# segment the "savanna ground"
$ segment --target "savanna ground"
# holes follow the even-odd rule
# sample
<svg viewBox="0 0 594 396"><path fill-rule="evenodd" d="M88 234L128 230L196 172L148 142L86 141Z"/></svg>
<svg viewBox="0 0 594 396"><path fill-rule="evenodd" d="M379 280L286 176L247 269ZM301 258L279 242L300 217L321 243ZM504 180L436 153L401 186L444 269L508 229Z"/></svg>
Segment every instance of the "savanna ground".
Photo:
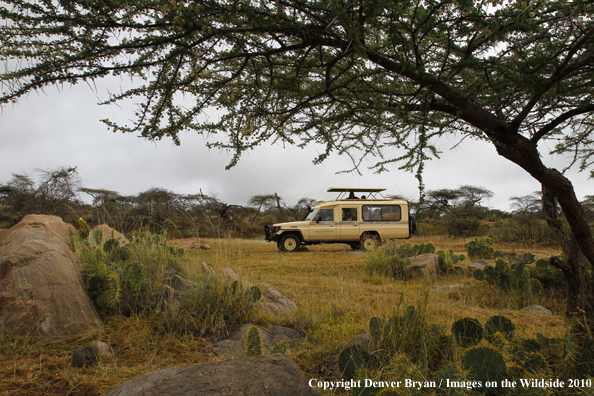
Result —
<svg viewBox="0 0 594 396"><path fill-rule="evenodd" d="M388 316L412 304L425 307L431 322L442 324L448 331L455 320L464 317L477 318L482 324L493 315L503 314L515 323L517 337L534 338L538 331L547 337L561 337L566 331L563 300L557 296L539 294L534 302L553 310L554 316L541 316L519 312L514 296L465 275L449 275L434 279L400 281L378 276L368 277L364 272L367 253L353 252L346 244L310 246L309 251L290 254L279 252L275 244L260 240L200 238L199 242L210 244L211 250L196 250L197 239L179 239L168 242L186 250L187 274L200 271L200 263L205 262L218 271L229 267L247 281L269 283L296 303L299 309L291 318L257 315L253 323L289 325L303 331L306 336L302 342L287 352L299 365L305 378L323 379L326 375L322 362L337 353L356 335L369 332L369 319L373 316ZM0 334L0 395L104 395L112 388L144 373L166 367L212 362L221 359L205 352L209 345L208 339L167 334L155 320L133 316L129 318L117 317L105 323L100 330L74 338L54 341L39 341L29 336L14 337ZM96 340L106 341L115 353L92 367L71 368L71 351ZM437 236L425 236L403 241L415 244L432 242L438 249L454 249L456 253L467 253L463 246L469 239L454 239ZM496 250L519 253L532 252L539 258L547 258L560 251L553 247L529 247L495 244ZM462 282L468 286L460 291L445 293L433 291L434 287ZM473 262L468 257L462 264Z"/></svg>

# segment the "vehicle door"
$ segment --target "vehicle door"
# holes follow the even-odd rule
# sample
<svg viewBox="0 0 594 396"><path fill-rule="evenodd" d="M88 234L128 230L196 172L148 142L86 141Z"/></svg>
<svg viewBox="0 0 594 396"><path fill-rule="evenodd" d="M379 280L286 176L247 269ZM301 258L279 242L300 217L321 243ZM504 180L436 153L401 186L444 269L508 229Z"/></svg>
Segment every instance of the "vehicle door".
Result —
<svg viewBox="0 0 594 396"><path fill-rule="evenodd" d="M340 212L341 220L339 224L340 230L340 240L349 241L355 241L359 240L360 236L360 231L359 218L360 207L354 206L340 206Z"/></svg>
<svg viewBox="0 0 594 396"><path fill-rule="evenodd" d="M338 230L335 219L335 207L331 207L329 208L320 208L314 216L313 220L310 223L310 239L322 241L337 239L339 235L337 231Z"/></svg>

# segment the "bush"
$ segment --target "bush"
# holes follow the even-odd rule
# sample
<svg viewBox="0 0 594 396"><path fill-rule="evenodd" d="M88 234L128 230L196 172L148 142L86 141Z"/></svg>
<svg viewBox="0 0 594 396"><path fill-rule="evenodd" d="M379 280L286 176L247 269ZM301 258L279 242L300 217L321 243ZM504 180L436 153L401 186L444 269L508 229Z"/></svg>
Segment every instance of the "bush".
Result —
<svg viewBox="0 0 594 396"><path fill-rule="evenodd" d="M193 333L200 334L216 332L239 323L247 322L253 310L254 303L261 297L261 291L250 288L245 291L240 283L228 285L217 277L206 277L202 279L196 279L196 287L185 293L177 292L170 286L175 275L185 276L183 250L167 245L164 236L145 232L132 237L130 243L121 246L119 241L110 238L102 247L98 242L102 237L93 232L85 238L84 234L73 236L74 247L82 265L83 279L91 297L100 314L104 317L138 315L158 318L164 330L179 333Z"/></svg>
<svg viewBox="0 0 594 396"><path fill-rule="evenodd" d="M498 221L491 230L490 235L495 241L500 242L522 243L526 245L543 244L556 244L556 238L554 234L545 222L539 219L525 219L521 220L513 219Z"/></svg>
<svg viewBox="0 0 594 396"><path fill-rule="evenodd" d="M488 258L492 257L495 252L493 246L494 242L493 239L488 238L484 238L480 239L476 238L474 240L464 245L468 252L469 256L473 257L484 258Z"/></svg>
<svg viewBox="0 0 594 396"><path fill-rule="evenodd" d="M390 243L372 251L367 255L366 262L364 269L365 273L370 276L374 275L387 276L396 279L404 278L405 274L404 270L406 266L412 264L410 258L403 258L400 254L399 249Z"/></svg>

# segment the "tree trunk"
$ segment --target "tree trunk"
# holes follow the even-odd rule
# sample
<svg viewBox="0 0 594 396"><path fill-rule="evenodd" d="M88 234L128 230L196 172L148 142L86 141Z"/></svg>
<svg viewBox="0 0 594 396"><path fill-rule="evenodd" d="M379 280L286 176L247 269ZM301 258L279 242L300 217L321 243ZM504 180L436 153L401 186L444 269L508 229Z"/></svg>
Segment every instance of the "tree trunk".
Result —
<svg viewBox="0 0 594 396"><path fill-rule="evenodd" d="M542 188L543 198L543 208L547 223L555 235L563 251L566 260L564 261L554 257L550 261L551 265L563 271L566 280L567 290L567 298L566 315L570 316L578 314L586 314L589 316L594 314L594 297L592 284L587 275L586 268L586 258L582 252L572 232L567 232L558 216L558 212L555 198L551 192L543 184Z"/></svg>

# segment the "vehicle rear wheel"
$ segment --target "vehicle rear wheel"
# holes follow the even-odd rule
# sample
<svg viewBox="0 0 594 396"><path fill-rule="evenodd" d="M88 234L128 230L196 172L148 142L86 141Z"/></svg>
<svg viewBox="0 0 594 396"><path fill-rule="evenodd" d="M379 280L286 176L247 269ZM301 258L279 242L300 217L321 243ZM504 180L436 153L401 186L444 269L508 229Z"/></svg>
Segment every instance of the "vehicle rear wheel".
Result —
<svg viewBox="0 0 594 396"><path fill-rule="evenodd" d="M289 234L282 237L279 243L279 248L281 251L290 252L294 252L300 249L301 245L301 240L299 236L294 234Z"/></svg>
<svg viewBox="0 0 594 396"><path fill-rule="evenodd" d="M366 251L370 251L378 247L379 245L379 239L376 235L372 234L365 234L361 237L360 248L361 250Z"/></svg>

